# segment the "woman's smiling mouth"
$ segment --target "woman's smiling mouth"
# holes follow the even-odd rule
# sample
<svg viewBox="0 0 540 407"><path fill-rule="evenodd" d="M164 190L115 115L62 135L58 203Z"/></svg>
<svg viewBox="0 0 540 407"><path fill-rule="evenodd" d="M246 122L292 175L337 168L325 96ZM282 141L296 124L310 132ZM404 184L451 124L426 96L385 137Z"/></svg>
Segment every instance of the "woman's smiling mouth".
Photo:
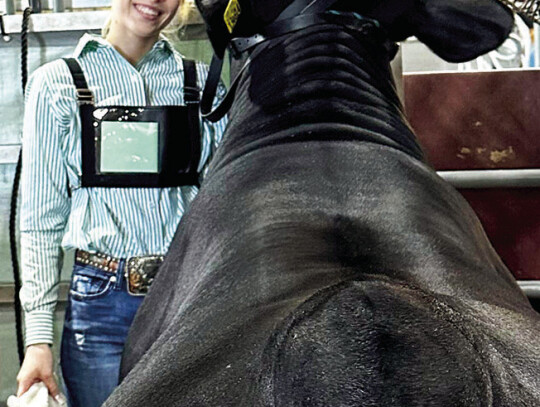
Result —
<svg viewBox="0 0 540 407"><path fill-rule="evenodd" d="M160 12L154 8L141 4L134 4L135 9L141 14L144 18L152 20L156 19L160 14Z"/></svg>

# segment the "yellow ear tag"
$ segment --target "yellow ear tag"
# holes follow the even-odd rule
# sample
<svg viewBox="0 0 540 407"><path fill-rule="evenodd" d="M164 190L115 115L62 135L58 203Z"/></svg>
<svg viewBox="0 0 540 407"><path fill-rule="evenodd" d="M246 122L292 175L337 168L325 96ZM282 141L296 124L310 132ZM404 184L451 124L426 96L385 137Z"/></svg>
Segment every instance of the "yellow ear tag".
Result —
<svg viewBox="0 0 540 407"><path fill-rule="evenodd" d="M233 34L232 33L235 26L241 13L241 9L240 5L239 0L230 0L224 14L224 21L228 29L229 33Z"/></svg>

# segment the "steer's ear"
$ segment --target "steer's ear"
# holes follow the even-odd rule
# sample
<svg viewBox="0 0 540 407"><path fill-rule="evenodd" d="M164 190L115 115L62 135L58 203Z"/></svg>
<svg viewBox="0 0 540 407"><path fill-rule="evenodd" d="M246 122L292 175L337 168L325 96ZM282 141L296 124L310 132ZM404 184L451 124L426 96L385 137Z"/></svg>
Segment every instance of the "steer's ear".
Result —
<svg viewBox="0 0 540 407"><path fill-rule="evenodd" d="M425 0L418 1L407 17L409 27L414 35L440 57L451 62L461 62L471 60L496 48L507 38L513 26L513 14L509 9L497 0Z"/></svg>

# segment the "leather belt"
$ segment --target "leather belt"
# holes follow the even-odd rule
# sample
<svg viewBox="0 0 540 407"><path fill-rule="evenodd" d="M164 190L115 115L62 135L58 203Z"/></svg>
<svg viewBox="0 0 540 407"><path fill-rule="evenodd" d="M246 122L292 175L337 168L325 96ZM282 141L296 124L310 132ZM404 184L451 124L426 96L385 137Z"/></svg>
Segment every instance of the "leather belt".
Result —
<svg viewBox="0 0 540 407"><path fill-rule="evenodd" d="M148 256L137 256L131 257L126 260L125 273L128 293L132 295L145 295L155 277L159 268L163 261L164 256L158 255L150 255ZM120 263L120 259L100 253L92 253L82 250L77 249L75 255L75 261L84 264L93 266L108 273L117 274Z"/></svg>
<svg viewBox="0 0 540 407"><path fill-rule="evenodd" d="M99 269L103 271L111 273L116 274L120 263L120 259L114 257L99 253L91 253L83 250L77 249L75 253L75 261L86 265L90 265Z"/></svg>

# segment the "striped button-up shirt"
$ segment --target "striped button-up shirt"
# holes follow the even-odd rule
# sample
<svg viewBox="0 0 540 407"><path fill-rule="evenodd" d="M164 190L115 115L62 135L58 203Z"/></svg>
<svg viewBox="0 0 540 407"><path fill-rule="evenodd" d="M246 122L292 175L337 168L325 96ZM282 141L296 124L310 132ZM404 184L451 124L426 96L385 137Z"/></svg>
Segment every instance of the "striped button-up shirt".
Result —
<svg viewBox="0 0 540 407"><path fill-rule="evenodd" d="M53 314L57 299L59 277L62 264L62 248L104 253L119 258L142 255L166 253L181 217L197 192L197 187L159 188L81 188L81 124L73 79L64 60L56 60L37 69L29 80L26 93L23 139L23 167L21 179L21 258L22 282L21 299L25 312L26 344L52 343ZM182 58L165 39L160 39L135 67L125 59L106 41L100 37L87 34L81 38L74 54L81 66L97 106L123 105L128 106L183 105L183 71ZM203 170L212 151L220 141L225 124L224 120L214 125L202 121L202 154L199 170ZM207 73L207 67L197 63L198 84L202 89Z"/></svg>

